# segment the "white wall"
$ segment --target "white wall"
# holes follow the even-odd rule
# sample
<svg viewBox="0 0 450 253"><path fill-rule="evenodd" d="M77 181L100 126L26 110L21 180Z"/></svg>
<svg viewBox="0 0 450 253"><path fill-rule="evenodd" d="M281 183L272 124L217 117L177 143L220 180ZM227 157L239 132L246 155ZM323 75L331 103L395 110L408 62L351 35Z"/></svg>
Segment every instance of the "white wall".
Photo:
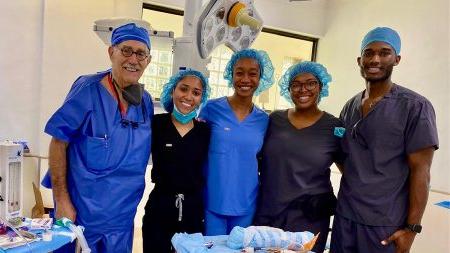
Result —
<svg viewBox="0 0 450 253"><path fill-rule="evenodd" d="M449 148L449 107L447 103L450 97L449 88L449 56L449 0L418 1L400 0L395 1L387 0L332 0L327 15L327 28L323 38L319 41L318 61L324 64L330 71L334 80L331 85L330 96L322 103L322 107L338 116L343 105L351 96L364 89L364 80L360 77L356 59L359 54L360 43L364 35L371 29L377 26L390 26L398 31L402 39L401 60L400 64L394 68L393 80L400 84L418 92L428 98L434 106L436 112L438 129L440 141L440 148L435 154L432 170L431 184L432 189L450 192Z"/></svg>
<svg viewBox="0 0 450 253"><path fill-rule="evenodd" d="M20 139L29 141L31 150L38 149L39 134L39 99L41 72L40 64L42 57L43 5L43 1L36 1L18 0L16 1L3 1L2 6L2 15L0 15L0 32L1 36L0 44L0 141L6 139L15 140ZM24 214L29 215L34 203L34 197L31 182L37 183L37 160L24 157L24 185L23 190L24 194L23 205Z"/></svg>
<svg viewBox="0 0 450 253"><path fill-rule="evenodd" d="M263 18L265 26L273 27L279 29L316 37L320 37L324 35L326 30L325 17L328 4L331 0L317 0L307 1L289 2L289 0L255 0L255 5Z"/></svg>
<svg viewBox="0 0 450 253"><path fill-rule="evenodd" d="M42 57L43 6L43 1L39 1L17 0L18 1L5 1L1 3L2 13L0 16L0 34L2 34L0 42L0 123L0 140L9 139L25 139L30 142L33 149L37 147L39 136L39 96L41 73L40 65Z"/></svg>

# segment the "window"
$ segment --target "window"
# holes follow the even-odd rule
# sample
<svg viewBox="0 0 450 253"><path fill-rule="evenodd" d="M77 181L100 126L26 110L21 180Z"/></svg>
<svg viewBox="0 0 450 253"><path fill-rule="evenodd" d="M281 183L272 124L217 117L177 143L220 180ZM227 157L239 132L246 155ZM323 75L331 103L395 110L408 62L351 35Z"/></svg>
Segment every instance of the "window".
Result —
<svg viewBox="0 0 450 253"><path fill-rule="evenodd" d="M254 103L260 107L268 111L287 108L292 106L279 95L278 81L284 71L297 62L307 60L315 60L315 56L318 39L267 28L263 28L261 33L252 45L252 48L264 50L269 54L275 69L275 82L270 89L262 93L258 96L254 98ZM152 61L142 77L141 82L145 83L146 89L151 93L153 97L158 99L163 86L171 75L173 58L172 50L166 46L166 48L156 45L152 47ZM175 38L182 36L183 20L183 11L172 9L151 4L144 4L143 15L143 19L148 20L154 29L164 31L173 31ZM232 54L232 50L223 45L215 49L211 57L211 61L208 67L210 74L209 80L211 88L211 98L232 95L233 89L228 87L228 83L223 78L223 73L226 65Z"/></svg>
<svg viewBox="0 0 450 253"><path fill-rule="evenodd" d="M302 39L298 36L294 34L281 32L270 29L267 33L264 28L263 31L257 38L252 46L254 48L266 51L269 55L275 69L274 77L275 82L270 89L262 93L254 99L254 103L263 109L271 111L277 109L283 109L291 107L290 103L280 96L279 92L278 81L283 73L291 66L299 61L312 60L314 57L313 53L314 41L313 39L309 40Z"/></svg>
<svg viewBox="0 0 450 253"><path fill-rule="evenodd" d="M209 81L211 89L211 97L215 98L225 96L231 95L233 93L232 89L228 87L228 83L223 77L223 75L226 65L231 57L233 51L222 45L215 50L211 56L211 61L209 65L208 64L208 69L210 73Z"/></svg>
<svg viewBox="0 0 450 253"><path fill-rule="evenodd" d="M172 60L173 54L169 51L160 50L156 49L152 49L152 60L141 78L141 82L145 84L145 89L154 95L161 94L163 85L167 82L171 75L172 67Z"/></svg>
<svg viewBox="0 0 450 253"><path fill-rule="evenodd" d="M141 78L140 82L145 84L145 89L151 93L153 98L159 99L163 87L172 74L172 70L173 54L171 45L166 45L159 43L152 43L152 47L151 51L152 59L149 65ZM178 37L182 35L183 20L183 16L177 15L170 13L152 10L144 8L143 11L143 19L149 22L153 29L161 31L170 31L174 32L174 37Z"/></svg>

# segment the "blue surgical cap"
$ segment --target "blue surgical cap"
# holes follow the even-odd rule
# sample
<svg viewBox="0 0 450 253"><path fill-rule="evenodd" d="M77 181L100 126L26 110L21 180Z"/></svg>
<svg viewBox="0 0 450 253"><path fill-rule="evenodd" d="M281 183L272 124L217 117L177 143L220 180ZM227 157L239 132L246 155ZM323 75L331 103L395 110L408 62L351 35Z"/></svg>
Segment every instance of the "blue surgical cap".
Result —
<svg viewBox="0 0 450 253"><path fill-rule="evenodd" d="M263 91L271 87L274 81L273 75L274 73L274 69L271 61L268 55L265 51L261 50L249 49L245 49L234 53L229 61L226 66L224 73L224 79L228 81L229 87L233 87L233 70L234 66L239 59L246 58L250 58L256 60L260 67L260 78L258 87L255 91L254 95L257 96Z"/></svg>
<svg viewBox="0 0 450 253"><path fill-rule="evenodd" d="M145 28L139 27L134 23L129 23L118 27L113 30L111 38L111 45L113 46L119 44L124 41L131 40L139 41L145 44L149 50L151 47L150 40L148 32Z"/></svg>
<svg viewBox="0 0 450 253"><path fill-rule="evenodd" d="M322 65L318 63L308 61L304 61L296 64L290 67L283 75L280 79L278 83L280 90L280 95L286 99L286 100L292 104L293 102L291 98L289 89L292 81L300 74L309 73L316 77L316 79L320 82L321 86L321 90L319 96L319 103L323 97L327 97L329 94L328 87L329 89L329 83L332 79L331 75L328 73L326 68Z"/></svg>
<svg viewBox="0 0 450 253"><path fill-rule="evenodd" d="M386 27L378 27L368 32L363 39L361 45L361 53L370 43L379 41L380 42L384 42L390 45L395 51L398 56L400 54L401 44L401 40L399 34L394 30L390 28Z"/></svg>
<svg viewBox="0 0 450 253"><path fill-rule="evenodd" d="M200 107L205 104L205 103L209 97L210 93L210 89L207 78L200 72L192 69L182 70L177 73L170 78L168 82L164 86L162 92L160 96L160 101L162 105L167 112L173 112L173 104L172 93L180 80L187 76L192 76L196 77L201 81L203 89Z"/></svg>

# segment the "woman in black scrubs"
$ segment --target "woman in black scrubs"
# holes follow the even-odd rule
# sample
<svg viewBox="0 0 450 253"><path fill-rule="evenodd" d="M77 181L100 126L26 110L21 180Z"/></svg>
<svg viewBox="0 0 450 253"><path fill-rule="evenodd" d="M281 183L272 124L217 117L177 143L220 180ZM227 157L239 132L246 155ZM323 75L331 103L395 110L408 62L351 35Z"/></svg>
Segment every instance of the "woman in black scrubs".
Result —
<svg viewBox="0 0 450 253"><path fill-rule="evenodd" d="M203 232L204 228L203 223L203 198L202 193L204 181L203 174L203 166L206 160L210 135L210 130L206 123L197 121L195 118L199 109L209 96L209 87L206 79L200 72L192 70L184 70L173 76L165 86L161 95L161 103L167 113L155 115L152 121L152 155L153 167L151 173L152 182L156 184L146 204L142 230L144 252L173 252L171 245L171 239L174 233L183 232L192 233Z"/></svg>
<svg viewBox="0 0 450 253"><path fill-rule="evenodd" d="M313 249L314 252L323 252L327 238L330 222L330 217L334 210L336 202L330 179L330 167L332 163L341 164L340 137L341 123L336 117L319 109L318 104L321 99L328 95L328 83L332 80L330 76L322 65L314 62L302 62L291 67L282 77L279 82L281 95L294 104L294 108L272 112L270 116L269 124L262 151L260 197L254 224L276 227L290 232L309 231L320 235Z"/></svg>

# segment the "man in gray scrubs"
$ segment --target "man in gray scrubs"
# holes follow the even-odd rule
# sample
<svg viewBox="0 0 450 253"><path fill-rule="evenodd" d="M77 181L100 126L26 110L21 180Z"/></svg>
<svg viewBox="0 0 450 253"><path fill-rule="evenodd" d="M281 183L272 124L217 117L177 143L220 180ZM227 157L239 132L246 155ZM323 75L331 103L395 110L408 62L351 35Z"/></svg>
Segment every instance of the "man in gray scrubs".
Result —
<svg viewBox="0 0 450 253"><path fill-rule="evenodd" d="M409 252L415 236L421 231L421 220L427 202L430 178L430 169L434 152L438 147L438 138L434 110L430 102L424 97L391 81L392 68L399 64L401 43L398 33L390 28L380 27L372 30L364 37L361 47L361 56L357 58L361 74L365 81L365 90L359 93L347 102L342 111L340 117L346 130L342 143L343 152L347 153L338 198L338 203L332 231L331 252L335 253L344 252Z"/></svg>

